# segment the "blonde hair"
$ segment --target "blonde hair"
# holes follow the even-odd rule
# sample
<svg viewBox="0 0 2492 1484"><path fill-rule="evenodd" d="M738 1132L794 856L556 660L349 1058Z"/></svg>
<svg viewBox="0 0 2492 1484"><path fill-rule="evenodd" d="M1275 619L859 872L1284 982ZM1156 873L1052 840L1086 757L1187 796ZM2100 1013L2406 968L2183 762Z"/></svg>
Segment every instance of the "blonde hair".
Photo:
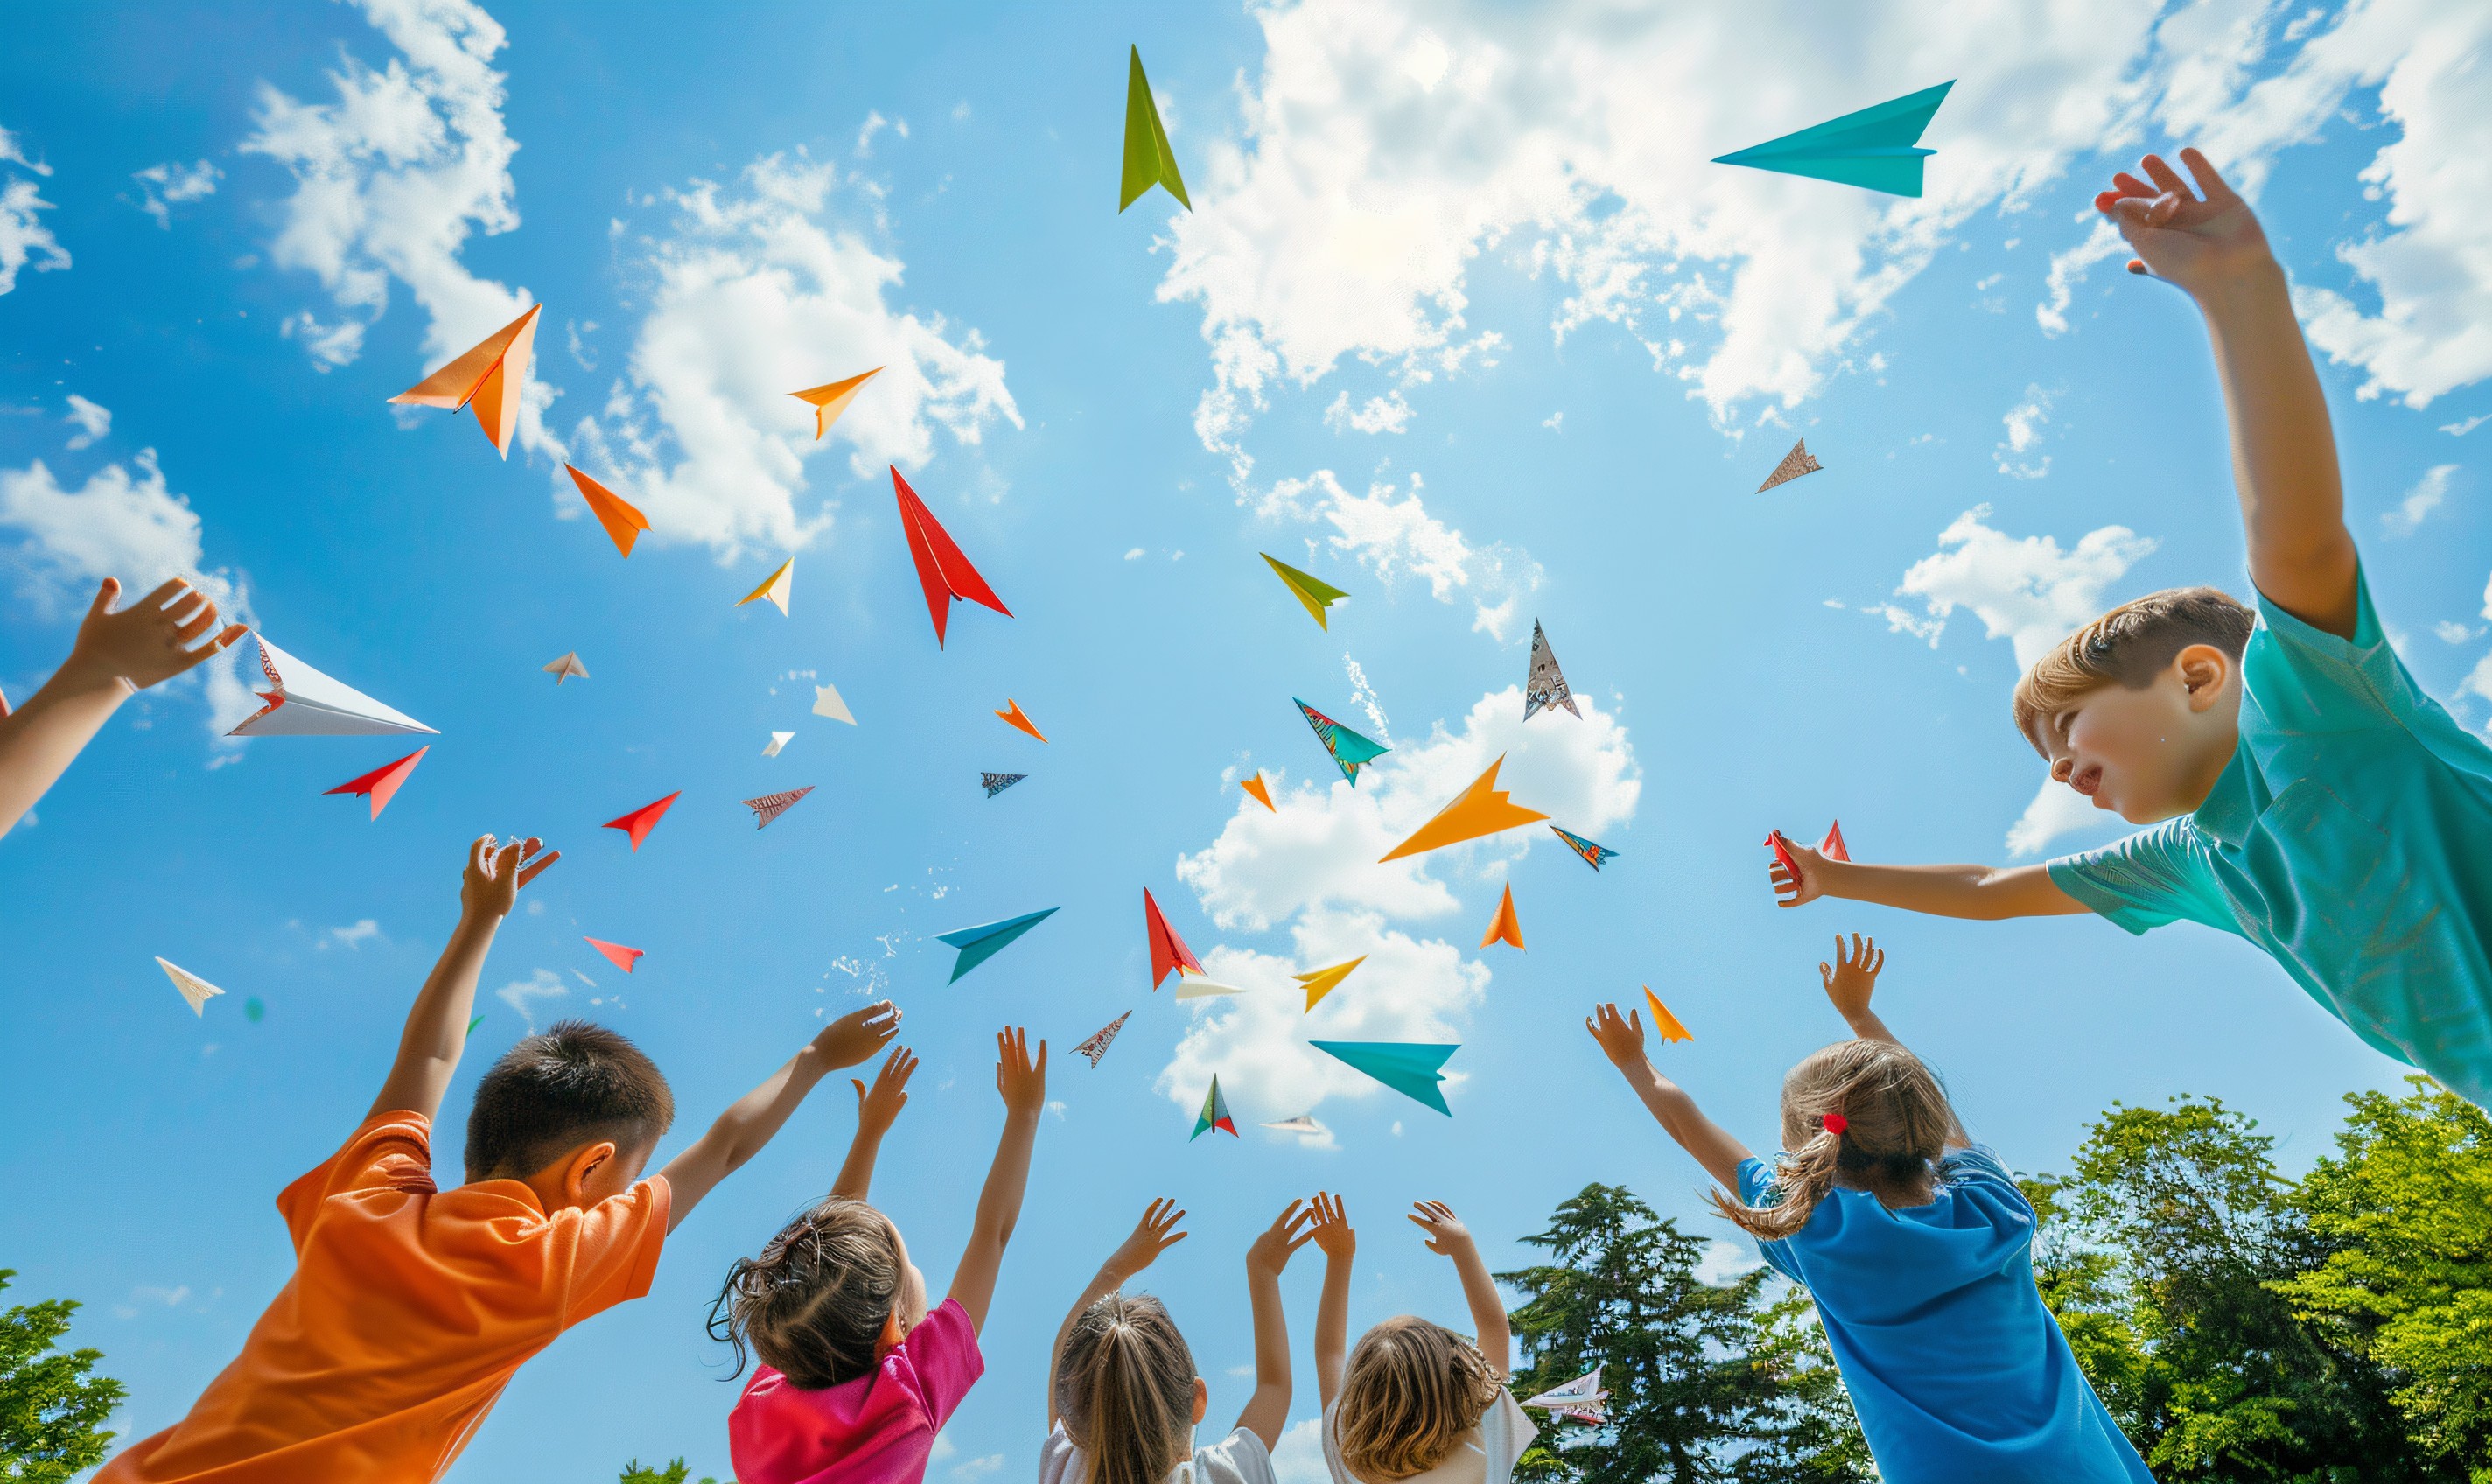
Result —
<svg viewBox="0 0 2492 1484"><path fill-rule="evenodd" d="M2143 689L2183 649L2194 643L2210 643L2238 661L2256 623L2256 612L2217 588L2201 586L2162 590L2115 608L2067 637L2033 664L2015 689L2011 709L2018 730L2041 750L2034 727L2091 692L2112 683L2133 691Z"/></svg>
<svg viewBox="0 0 2492 1484"><path fill-rule="evenodd" d="M1161 1302L1152 1296L1114 1293L1093 1302L1075 1321L1057 1357L1054 1405L1069 1437L1089 1459L1088 1484L1155 1484L1189 1454L1196 1368L1192 1352Z"/></svg>
<svg viewBox="0 0 2492 1484"><path fill-rule="evenodd" d="M873 1372L877 1362L880 1338L901 1298L906 1269L891 1221L865 1202L833 1197L799 1215L767 1243L757 1258L738 1259L731 1266L707 1322L710 1335L732 1346L739 1375L750 1350L801 1389L823 1390Z"/></svg>
<svg viewBox="0 0 2492 1484"><path fill-rule="evenodd" d="M1498 1371L1470 1340L1444 1327L1409 1315L1382 1321L1363 1335L1350 1356L1336 1413L1337 1436L1344 1460L1360 1478L1384 1484L1421 1474L1443 1460L1491 1406L1502 1381Z"/></svg>
<svg viewBox="0 0 2492 1484"><path fill-rule="evenodd" d="M1786 1075L1781 1105L1785 1152L1775 1170L1772 1203L1753 1207L1715 1189L1708 1196L1718 1212L1754 1235L1770 1240L1791 1236L1805 1227L1817 1206L1838 1183L1868 1190L1890 1207L1919 1203L1928 1200L1932 1180L1957 1120L1937 1077L1916 1055L1893 1041L1860 1038L1833 1044L1810 1055ZM1828 1114L1839 1114L1844 1125L1839 1132L1824 1127Z"/></svg>

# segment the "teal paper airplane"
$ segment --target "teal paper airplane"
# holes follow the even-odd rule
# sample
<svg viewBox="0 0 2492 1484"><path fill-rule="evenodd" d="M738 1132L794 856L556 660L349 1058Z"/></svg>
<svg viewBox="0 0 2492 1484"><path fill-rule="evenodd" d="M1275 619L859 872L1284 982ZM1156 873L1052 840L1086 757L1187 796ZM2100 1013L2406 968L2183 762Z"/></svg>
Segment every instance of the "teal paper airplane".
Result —
<svg viewBox="0 0 2492 1484"><path fill-rule="evenodd" d="M1004 920L938 935L938 940L959 949L960 953L949 982L954 982L992 957L1058 909L1051 908Z"/></svg>
<svg viewBox="0 0 2492 1484"><path fill-rule="evenodd" d="M1355 787L1359 768L1390 750L1310 707L1302 700L1295 700L1316 734L1345 777Z"/></svg>
<svg viewBox="0 0 2492 1484"><path fill-rule="evenodd" d="M1953 84L1951 80L1719 158L1713 162L1832 181L1909 197L1922 195L1924 158L1936 152L1915 143Z"/></svg>
<svg viewBox="0 0 2492 1484"><path fill-rule="evenodd" d="M1398 1091L1450 1117L1450 1113L1439 1085L1443 1079L1440 1068L1460 1045L1424 1043L1311 1041L1311 1045Z"/></svg>

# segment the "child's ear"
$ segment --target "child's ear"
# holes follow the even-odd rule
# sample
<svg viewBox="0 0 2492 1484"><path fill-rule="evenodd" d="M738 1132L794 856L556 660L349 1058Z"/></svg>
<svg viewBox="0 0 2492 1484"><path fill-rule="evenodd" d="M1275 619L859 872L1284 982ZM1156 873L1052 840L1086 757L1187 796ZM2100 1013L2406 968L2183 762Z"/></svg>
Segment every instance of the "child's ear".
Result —
<svg viewBox="0 0 2492 1484"><path fill-rule="evenodd" d="M604 1168L618 1155L618 1147L612 1141L599 1141L583 1146L573 1154L565 1164L561 1186L566 1204L581 1207L593 1203L589 1191L590 1184Z"/></svg>
<svg viewBox="0 0 2492 1484"><path fill-rule="evenodd" d="M876 1353L877 1359L899 1349L905 1340L906 1331L903 1323L899 1307L896 1303L893 1310L887 1314L876 1342Z"/></svg>
<svg viewBox="0 0 2492 1484"><path fill-rule="evenodd" d="M2176 656L2174 664L2187 692L2190 709L2199 712L2209 711L2222 697L2235 667L2233 659L2214 644L2195 643L2185 647Z"/></svg>
<svg viewBox="0 0 2492 1484"><path fill-rule="evenodd" d="M1198 1425L1202 1421L1207 1411L1208 1391L1206 1382L1199 1377L1193 1381L1193 1398L1191 1410L1190 1423Z"/></svg>

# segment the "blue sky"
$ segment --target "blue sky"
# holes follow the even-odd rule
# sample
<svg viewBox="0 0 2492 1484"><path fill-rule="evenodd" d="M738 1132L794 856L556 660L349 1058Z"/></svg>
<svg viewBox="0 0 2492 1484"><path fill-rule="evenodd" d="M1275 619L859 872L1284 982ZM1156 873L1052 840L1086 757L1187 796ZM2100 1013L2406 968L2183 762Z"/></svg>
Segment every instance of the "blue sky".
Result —
<svg viewBox="0 0 2492 1484"><path fill-rule="evenodd" d="M2086 218L2092 190L2143 148L2197 141L2254 188L2320 351L2371 587L2412 668L2472 726L2492 719L2479 423L2492 412L2485 15L2462 3L1890 8L1827 26L1769 4L1720 16L1322 0L1261 9L760 10L704 30L615 22L581 8L371 2L248 16L202 5L23 15L0 66L0 688L21 698L57 664L94 579L201 572L289 651L441 730L382 818L319 791L408 751L393 739L219 739L250 703L226 668L133 701L0 853L10 1033L0 1051L0 1254L24 1294L76 1296L138 1434L169 1424L233 1351L290 1261L272 1197L343 1138L382 1077L404 1009L452 922L463 843L484 830L541 832L567 852L500 935L440 1143L453 1176L466 1089L533 1016L607 1019L659 1058L685 1112L662 1157L859 994L892 994L926 1063L875 1187L936 1283L950 1271L996 1125L991 1032L1025 1022L1058 1053L1029 1199L988 1330L989 1368L931 1474L959 1484L1029 1467L1050 1334L1083 1279L1155 1194L1185 1202L1193 1234L1149 1276L1189 1333L1224 1421L1245 1397L1244 1243L1292 1195L1341 1189L1365 1235L1354 1320L1461 1313L1454 1280L1397 1217L1417 1197L1449 1200L1505 1267L1555 1204L1591 1179L1623 1183L1704 1232L1696 1169L1651 1127L1579 1027L1590 1003L1654 987L1696 1034L1659 1059L1742 1138L1768 1141L1781 1072L1837 1031L1812 972L1835 930L1880 935L1890 1022L1946 1073L1968 1123L2020 1170L2058 1170L2106 1105L2211 1093L2259 1116L2297 1166L2324 1151L2346 1090L2396 1085L2401 1069L2364 1049L2243 943L2180 927L2136 941L2091 918L1983 926L1770 903L1759 837L1841 821L1864 859L2034 858L2108 836L2053 805L2005 711L2019 658L2116 600L2183 581L2244 586L2218 401L2195 316L2176 292L2128 278ZM726 1473L724 1354L698 1328L724 1268L829 1182L853 1119L831 1084L670 1242L654 1293L571 1335L522 1371L453 1476L594 1475L637 1453ZM1709 156L1952 76L1921 202L1705 164ZM506 463L464 415L390 409L384 400L539 300L535 401ZM1596 876L1543 831L1385 867L1369 864L1502 752L1514 797L1621 852ZM1017 615L962 606L935 648L882 466L897 462ZM1141 45L1197 207L1112 209L1128 44ZM1460 1041L1448 1121L1307 1052L1306 1036ZM1151 994L1138 898L1147 886L1237 1000ZM560 473L566 456L643 505L658 528L621 561ZM1050 906L1058 914L956 986L936 933ZM1392 743L1355 791L1330 771L1293 696ZM1521 723L1519 688L1538 617L1586 709ZM890 364L821 446L790 389ZM1304 565L1354 594L1318 630L1256 554ZM1365 953L1370 963L1307 1017L1286 974ZM684 797L638 854L599 822L678 788ZM150 960L160 953L230 992L193 1020ZM1287 1279L1309 1419L1313 1254ZM1214 1071L1247 1136L1185 1140ZM1510 878L1529 950L1472 949ZM1799 435L1826 468L1767 497L1749 492ZM792 553L793 613L730 605ZM810 784L817 791L761 834L737 799ZM1068 1048L1128 1008L1136 1017L1095 1072ZM647 950L627 979L579 941L584 933ZM836 683L861 725L809 717L815 683ZM989 716L1012 697L1051 737L1041 746ZM556 689L538 667L571 649L593 674ZM1310 1141L1250 1126L1308 1112L1327 1130ZM1283 808L1267 815L1234 782L1260 767ZM1032 775L990 802L979 771Z"/></svg>

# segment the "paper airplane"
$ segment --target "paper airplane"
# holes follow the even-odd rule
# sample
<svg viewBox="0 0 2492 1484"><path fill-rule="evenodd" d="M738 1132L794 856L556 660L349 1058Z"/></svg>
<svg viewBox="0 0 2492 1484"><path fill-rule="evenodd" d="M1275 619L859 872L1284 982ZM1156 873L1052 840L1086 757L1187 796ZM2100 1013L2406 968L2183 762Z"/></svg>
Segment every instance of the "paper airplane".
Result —
<svg viewBox="0 0 2492 1484"><path fill-rule="evenodd" d="M545 671L555 675L558 688L568 677L590 678L589 673L579 660L574 650L540 668Z"/></svg>
<svg viewBox="0 0 2492 1484"><path fill-rule="evenodd" d="M994 712L996 717L1044 744L1049 740L1033 724L1014 699L1008 698L1007 708Z"/></svg>
<svg viewBox="0 0 2492 1484"><path fill-rule="evenodd" d="M452 408L469 407L486 435L505 460L521 402L541 304L530 306L519 318L438 370L408 390L391 399L390 402Z"/></svg>
<svg viewBox="0 0 2492 1484"><path fill-rule="evenodd" d="M471 1038L475 1030L481 1024L484 1017L480 1014L472 1015L466 1026L465 1037Z"/></svg>
<svg viewBox="0 0 2492 1484"><path fill-rule="evenodd" d="M775 605L785 615L788 613L792 583L792 556L758 586L733 606L741 607L764 599Z"/></svg>
<svg viewBox="0 0 2492 1484"><path fill-rule="evenodd" d="M1190 1141L1215 1128L1228 1132L1233 1137L1237 1137L1237 1132L1226 1102L1220 1091L1216 1075Z"/></svg>
<svg viewBox="0 0 2492 1484"><path fill-rule="evenodd" d="M624 557L630 557L639 533L650 529L649 522L640 510L576 467L566 463L565 468L600 523Z"/></svg>
<svg viewBox="0 0 2492 1484"><path fill-rule="evenodd" d="M1616 857L1619 852L1597 844L1553 824L1551 827L1573 851L1597 871L1606 860Z"/></svg>
<svg viewBox="0 0 2492 1484"><path fill-rule="evenodd" d="M195 1014L203 1019L206 999L225 993L221 989L158 956L156 960Z"/></svg>
<svg viewBox="0 0 2492 1484"><path fill-rule="evenodd" d="M1205 972L1199 961L1167 921L1149 890L1145 887L1144 894L1146 938L1151 956L1152 987L1155 991L1171 971L1189 972L1200 975Z"/></svg>
<svg viewBox="0 0 2492 1484"><path fill-rule="evenodd" d="M1919 197L1923 191L1923 160L1936 152L1916 143L1952 85L1951 80L1720 157L1713 162L1832 181L1903 196Z"/></svg>
<svg viewBox="0 0 2492 1484"><path fill-rule="evenodd" d="M1260 553L1321 627L1329 631L1326 610L1332 603L1348 598L1349 594L1298 569L1282 562L1265 553Z"/></svg>
<svg viewBox="0 0 2492 1484"><path fill-rule="evenodd" d="M330 789L324 790L326 794L367 795L370 800L370 817L374 820L429 750L428 746Z"/></svg>
<svg viewBox="0 0 2492 1484"><path fill-rule="evenodd" d="M994 797L1025 778L1026 774L1009 774L991 772L981 772L982 785L989 799Z"/></svg>
<svg viewBox="0 0 2492 1484"><path fill-rule="evenodd" d="M1500 905L1479 946L1483 949L1496 942L1503 941L1520 950L1525 950L1525 944L1515 910L1510 882L1505 887Z"/></svg>
<svg viewBox="0 0 2492 1484"><path fill-rule="evenodd" d="M1303 1135L1319 1136L1326 1132L1326 1128L1310 1114L1301 1114L1287 1119L1264 1122L1260 1126L1266 1129Z"/></svg>
<svg viewBox="0 0 2492 1484"><path fill-rule="evenodd" d="M1121 179L1119 214L1154 185L1161 186L1190 212L1191 206L1136 46L1130 52L1128 99Z"/></svg>
<svg viewBox="0 0 2492 1484"><path fill-rule="evenodd" d="M660 799L609 821L600 827L623 830L630 836L632 847L635 852L672 804L680 795L680 789Z"/></svg>
<svg viewBox="0 0 2492 1484"><path fill-rule="evenodd" d="M1831 860L1848 863L1851 859L1840 827L1839 820L1833 820L1818 848L1821 855Z"/></svg>
<svg viewBox="0 0 2492 1484"><path fill-rule="evenodd" d="M258 693L266 705L230 730L229 735L369 735L409 733L439 734L433 729L325 674L273 645L262 634L256 634L261 668L272 690Z"/></svg>
<svg viewBox="0 0 2492 1484"><path fill-rule="evenodd" d="M1346 963L1292 975L1294 979L1306 988L1306 1010L1310 1011L1347 977L1364 962L1365 955Z"/></svg>
<svg viewBox="0 0 2492 1484"><path fill-rule="evenodd" d="M1558 1416L1598 1425L1606 1421L1604 1407L1610 1393L1600 1385L1602 1367L1597 1365L1591 1373L1521 1402L1520 1406L1550 1410Z"/></svg>
<svg viewBox="0 0 2492 1484"><path fill-rule="evenodd" d="M1539 709L1561 706L1580 719L1581 714L1572 698L1571 691L1536 618L1525 691L1527 723Z"/></svg>
<svg viewBox="0 0 2492 1484"><path fill-rule="evenodd" d="M1823 465L1805 451L1804 438L1797 441L1756 492L1760 493L1804 475L1822 470Z"/></svg>
<svg viewBox="0 0 2492 1484"><path fill-rule="evenodd" d="M1512 804L1508 792L1495 787L1503 758L1502 754L1480 778L1402 844L1380 859L1386 861L1449 846L1548 818L1544 814Z"/></svg>
<svg viewBox="0 0 2492 1484"><path fill-rule="evenodd" d="M1355 787L1358 768L1390 750L1337 722L1293 697L1311 727L1345 777Z"/></svg>
<svg viewBox="0 0 2492 1484"><path fill-rule="evenodd" d="M812 786L796 789L775 792L741 801L747 807L753 809L756 816L756 830L765 827L814 789Z"/></svg>
<svg viewBox="0 0 2492 1484"><path fill-rule="evenodd" d="M820 440L866 383L883 368L877 367L865 372L820 386L788 394L794 398L812 404L816 413L816 441Z"/></svg>
<svg viewBox="0 0 2492 1484"><path fill-rule="evenodd" d="M1230 995L1245 993L1240 987L1214 982L1207 978L1180 971L1178 975L1178 988L1172 997L1178 1000Z"/></svg>
<svg viewBox="0 0 2492 1484"><path fill-rule="evenodd" d="M771 739L764 749L761 756L768 757L777 757L786 743L794 738L796 732L772 730L769 734Z"/></svg>
<svg viewBox="0 0 2492 1484"><path fill-rule="evenodd" d="M1240 783L1244 791L1261 803L1269 811L1278 813L1267 787L1260 772Z"/></svg>
<svg viewBox="0 0 2492 1484"><path fill-rule="evenodd" d="M1051 907L1033 913L939 935L937 940L961 950L949 981L954 982L992 957L1058 909Z"/></svg>
<svg viewBox="0 0 2492 1484"><path fill-rule="evenodd" d="M835 687L825 685L816 687L816 699L812 709L813 714L854 726L858 724Z"/></svg>
<svg viewBox="0 0 2492 1484"><path fill-rule="evenodd" d="M583 939L619 969L627 973L633 972L638 958L643 957L645 951L584 935Z"/></svg>
<svg viewBox="0 0 2492 1484"><path fill-rule="evenodd" d="M1011 613L894 466L891 471L904 529L941 648L945 641L950 603L959 599L975 602L1008 617Z"/></svg>
<svg viewBox="0 0 2492 1484"><path fill-rule="evenodd" d="M1129 1009L1112 1023L1076 1046L1075 1051L1088 1058L1094 1069L1133 1012Z"/></svg>
<svg viewBox="0 0 2492 1484"><path fill-rule="evenodd" d="M1357 1042L1313 1041L1309 1044L1416 1101L1451 1116L1439 1086L1444 1077L1439 1069L1460 1045L1394 1042Z"/></svg>
<svg viewBox="0 0 2492 1484"><path fill-rule="evenodd" d="M1651 1017L1653 1030L1657 1038L1664 1041L1680 1042L1692 1040L1692 1035L1676 1017L1658 998L1646 985L1644 992Z"/></svg>

